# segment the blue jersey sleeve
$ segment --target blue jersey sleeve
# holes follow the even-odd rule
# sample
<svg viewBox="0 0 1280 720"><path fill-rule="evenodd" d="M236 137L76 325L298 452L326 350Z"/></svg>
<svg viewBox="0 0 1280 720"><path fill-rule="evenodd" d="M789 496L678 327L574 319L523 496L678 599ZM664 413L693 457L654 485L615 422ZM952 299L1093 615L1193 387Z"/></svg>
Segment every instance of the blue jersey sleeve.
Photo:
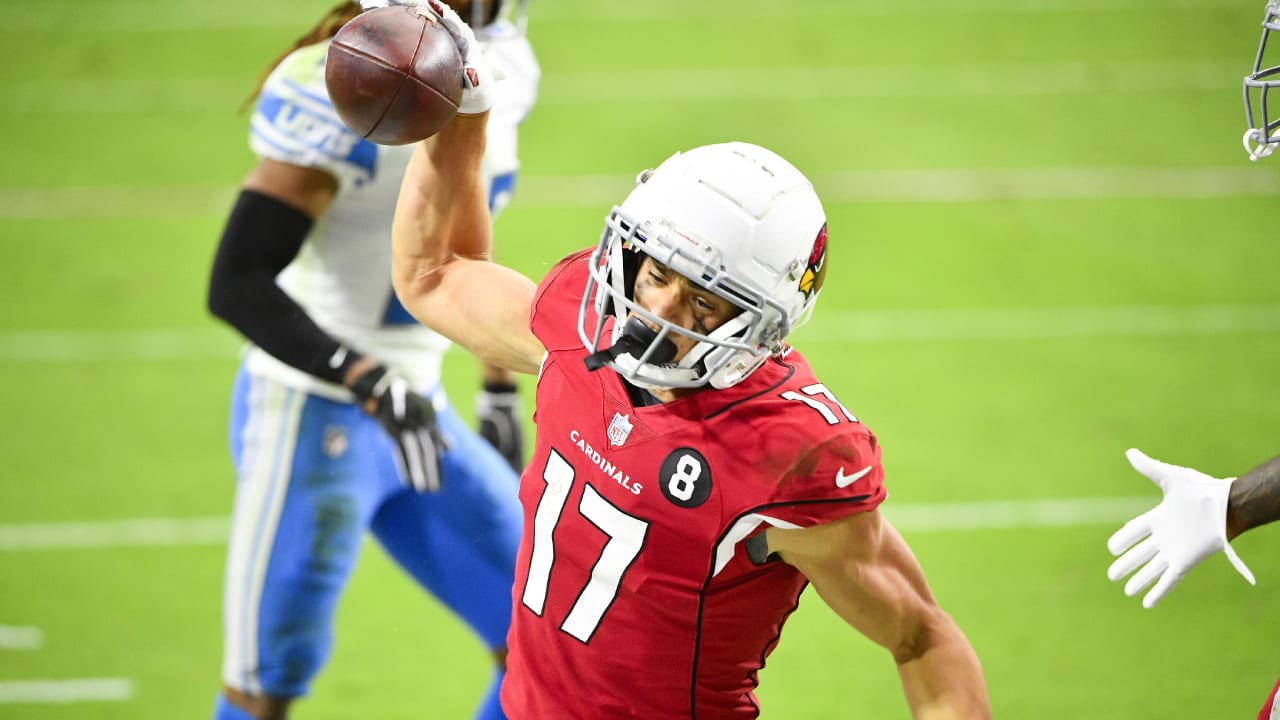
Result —
<svg viewBox="0 0 1280 720"><path fill-rule="evenodd" d="M360 186L372 179L378 171L378 146L352 132L338 116L328 96L324 79L324 66L328 42L302 48L288 56L269 76L256 103L250 126L250 147L258 156L290 164L322 170L334 176L341 186Z"/></svg>

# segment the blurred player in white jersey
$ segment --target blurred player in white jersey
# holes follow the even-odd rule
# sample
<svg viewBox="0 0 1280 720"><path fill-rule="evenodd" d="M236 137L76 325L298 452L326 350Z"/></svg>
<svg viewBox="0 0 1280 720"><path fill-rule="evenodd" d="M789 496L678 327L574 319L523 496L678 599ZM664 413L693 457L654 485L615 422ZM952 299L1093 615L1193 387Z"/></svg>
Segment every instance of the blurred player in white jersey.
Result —
<svg viewBox="0 0 1280 720"><path fill-rule="evenodd" d="M285 718L292 700L305 695L331 652L335 605L356 563L366 529L415 581L461 617L492 651L497 672L479 707L476 718L501 718L497 694L505 664L513 575L521 522L513 467L522 461L510 377L487 369L487 389L504 390L481 404L481 415L509 455L505 458L459 419L440 388L441 360L449 342L414 320L397 301L390 283L390 231L397 195L412 147L375 146L344 127L327 97L323 71L329 38L362 8L351 1L336 6L277 62L262 83L251 122L250 145L258 157L228 218L211 273L208 306L249 340L235 384L229 434L238 483L224 588L224 660L214 719ZM520 27L495 3L473 8L459 7L479 28L487 57L505 76L483 162L492 213L510 198L517 168L516 129L535 101L540 69Z"/></svg>

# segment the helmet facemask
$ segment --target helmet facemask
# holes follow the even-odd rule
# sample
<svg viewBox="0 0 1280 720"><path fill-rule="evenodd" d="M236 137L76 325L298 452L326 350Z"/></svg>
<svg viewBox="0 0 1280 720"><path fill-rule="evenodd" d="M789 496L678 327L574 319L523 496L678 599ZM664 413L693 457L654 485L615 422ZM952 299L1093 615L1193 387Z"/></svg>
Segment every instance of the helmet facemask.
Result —
<svg viewBox="0 0 1280 720"><path fill-rule="evenodd" d="M587 362L590 369L607 366L635 385L648 389L729 387L742 381L771 355L783 352L786 335L809 318L820 281L804 261L813 255L817 231L825 257L825 217L808 181L781 158L753 145L731 144L696 149L640 176L636 190L607 216L601 239L589 262L589 277L579 314L579 335L590 354ZM637 271L645 255L737 308L741 312L705 334L671 323L637 304L634 291ZM676 335L693 340L693 346L677 361L672 362ZM778 172L760 166L767 159ZM768 173L751 178L751 169Z"/></svg>
<svg viewBox="0 0 1280 720"><path fill-rule="evenodd" d="M1252 72L1244 77L1244 101L1248 128L1243 137L1244 146L1253 161L1270 155L1280 143L1280 118L1273 118L1273 111L1268 102L1268 91L1280 86L1280 60L1276 56L1280 51L1273 48L1272 59L1267 61L1267 45L1270 31L1280 32L1280 0L1270 0L1262 23L1263 29Z"/></svg>

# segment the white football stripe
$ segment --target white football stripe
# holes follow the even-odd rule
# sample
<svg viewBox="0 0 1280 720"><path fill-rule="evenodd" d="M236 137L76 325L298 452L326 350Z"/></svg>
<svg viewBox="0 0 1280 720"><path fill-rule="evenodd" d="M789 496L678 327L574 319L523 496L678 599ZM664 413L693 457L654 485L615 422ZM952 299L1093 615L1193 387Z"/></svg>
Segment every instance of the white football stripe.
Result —
<svg viewBox="0 0 1280 720"><path fill-rule="evenodd" d="M794 334L798 346L828 343L938 342L986 340L1064 339L1088 337L1188 337L1230 334L1272 334L1280 332L1280 304L1222 305L1172 306L1077 306L864 310L825 309L816 313L812 321ZM141 362L184 360L228 360L234 357L240 344L219 327L204 328L104 331L84 330L0 331L0 362L16 363L95 362L114 360Z"/></svg>
<svg viewBox="0 0 1280 720"><path fill-rule="evenodd" d="M64 330L0 331L0 362L23 362L40 363L98 359L110 360L158 361L233 358L244 343L230 331L214 326L206 328L162 328L138 330Z"/></svg>
<svg viewBox="0 0 1280 720"><path fill-rule="evenodd" d="M885 170L841 170L809 173L812 181L826 203L944 203L1132 198L1153 199L1271 197L1280 194L1280 174L1256 172L1256 168L1243 166L1190 168L1056 168ZM132 187L0 188L0 220L33 219L222 217L230 209L236 186L191 186L162 188ZM624 198L634 184L634 175L521 176L521 188L513 207L531 209L605 209Z"/></svg>
<svg viewBox="0 0 1280 720"><path fill-rule="evenodd" d="M39 627L0 626L0 650L30 650L39 649L43 644L43 634Z"/></svg>
<svg viewBox="0 0 1280 720"><path fill-rule="evenodd" d="M1135 198L1150 199L1273 197L1280 193L1280 174L1251 172L1254 168L1242 166L1198 168L1077 168L858 170L809 172L810 179L828 207L835 203L863 203L882 202L931 204L1020 200L1025 201ZM568 209L607 208L623 199L634 185L634 177L606 175L584 176L534 176L521 178L521 191L511 207L537 209ZM0 218L4 213L4 200L0 193Z"/></svg>
<svg viewBox="0 0 1280 720"><path fill-rule="evenodd" d="M1027 96L1040 97L1119 94L1138 95L1221 91L1227 82L1239 76L1239 62L1208 60L1174 60L1166 62L1067 61L1050 63L962 63L918 65L778 66L759 68L731 67L699 67L662 69L562 71L549 76L539 89L539 106L609 105L757 101L779 101L872 99ZM43 97L41 103L57 98Z"/></svg>
<svg viewBox="0 0 1280 720"><path fill-rule="evenodd" d="M49 188L0 188L0 219L143 218L224 217L230 210L239 187L229 185L214 187L143 187L97 186ZM66 203L60 211L58 205Z"/></svg>
<svg viewBox="0 0 1280 720"><path fill-rule="evenodd" d="M1090 498L938 504L934 505L895 505L890 502L882 506L883 513L898 529L910 533L1097 525L1118 525L1155 506L1159 498Z"/></svg>
<svg viewBox="0 0 1280 720"><path fill-rule="evenodd" d="M0 551L13 551L104 548L139 546L181 546L226 544L230 523L228 517L194 517L190 518L148 518L87 522L61 522L0 525Z"/></svg>
<svg viewBox="0 0 1280 720"><path fill-rule="evenodd" d="M530 13L530 26L586 23L624 25L640 22L659 22L666 26L674 24L701 24L711 21L803 20L813 22L876 17L902 17L927 22L949 17L971 15L1106 14L1150 10L1153 14L1185 11L1201 13L1240 9L1240 0L1169 0L1160 4L1151 0L957 0L926 6L894 0L828 0L805 3L801 10L789 3L750 2L733 4L731 11L724 3L534 3ZM87 34L125 31L131 33L167 33L192 31L278 29L296 33L300 31L299 17L286 6L275 7L271 2L254 5L254 12L225 12L219 4L171 5L137 1L124 3L114 2L96 11L91 6L81 11L73 32ZM22 12L5 22L12 32L50 32L67 29L67 18L61 13ZM633 27L615 30L630 33Z"/></svg>
<svg viewBox="0 0 1280 720"><path fill-rule="evenodd" d="M829 0L825 2L807 2L803 4L758 2L736 3L731 11L722 3L681 3L676 10L670 3L596 3L592 4L536 3L529 14L532 26L565 22L621 23L660 22L666 25L682 23L697 24L714 21L794 20L798 18L815 22L839 19L879 17L917 17L922 22L963 15L1026 15L1063 13L1092 15L1140 10L1166 13L1181 10L1204 12L1241 7L1233 0L1170 0L1162 4L1148 0L956 0L925 6L893 0Z"/></svg>
<svg viewBox="0 0 1280 720"><path fill-rule="evenodd" d="M1156 505L1158 498L1118 497L1114 498L1085 498L926 504L919 505L887 503L882 507L885 513L897 527L914 532L932 532L1016 528L1104 525L1120 523ZM125 546L172 546L220 544L226 542L229 519L222 517L159 518L96 522L0 525L0 552L78 549L101 549Z"/></svg>
<svg viewBox="0 0 1280 720"><path fill-rule="evenodd" d="M0 682L0 704L56 704L101 701L126 701L134 696L132 681L122 678L88 678L86 679L6 681Z"/></svg>
<svg viewBox="0 0 1280 720"><path fill-rule="evenodd" d="M1016 340L1096 337L1181 337L1232 334L1271 334L1280 332L1280 305L1202 305L1198 306L1125 306L1014 308L970 308L915 310L838 310L815 313L811 322L797 331L794 336L798 347L827 343L930 342L986 340Z"/></svg>
<svg viewBox="0 0 1280 720"><path fill-rule="evenodd" d="M757 67L698 67L620 70L564 70L548 75L539 88L538 104L542 107L571 106L604 106L751 101L785 101L896 98L1064 96L1110 94L1139 95L1187 93L1197 91L1219 93L1242 74L1239 59L1213 60L1165 59L1152 61L1073 60L1048 63L952 63L948 64ZM16 83L0 90L0 115L84 114L227 111L243 96L243 83L236 78L170 78L69 81L52 86L47 83Z"/></svg>

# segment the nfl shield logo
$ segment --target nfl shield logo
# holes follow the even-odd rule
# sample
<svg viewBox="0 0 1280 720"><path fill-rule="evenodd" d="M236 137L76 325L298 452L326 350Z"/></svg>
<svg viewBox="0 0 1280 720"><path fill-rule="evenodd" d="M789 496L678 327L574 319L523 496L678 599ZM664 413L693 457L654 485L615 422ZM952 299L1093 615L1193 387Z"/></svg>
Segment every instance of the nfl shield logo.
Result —
<svg viewBox="0 0 1280 720"><path fill-rule="evenodd" d="M633 424L629 420L629 415L623 415L616 412L608 429L607 434L611 445L616 446L622 446L626 441L633 428Z"/></svg>
<svg viewBox="0 0 1280 720"><path fill-rule="evenodd" d="M344 428L340 426L329 425L325 427L322 447L325 455L332 459L335 459L342 456L348 450L348 440L346 432Z"/></svg>

